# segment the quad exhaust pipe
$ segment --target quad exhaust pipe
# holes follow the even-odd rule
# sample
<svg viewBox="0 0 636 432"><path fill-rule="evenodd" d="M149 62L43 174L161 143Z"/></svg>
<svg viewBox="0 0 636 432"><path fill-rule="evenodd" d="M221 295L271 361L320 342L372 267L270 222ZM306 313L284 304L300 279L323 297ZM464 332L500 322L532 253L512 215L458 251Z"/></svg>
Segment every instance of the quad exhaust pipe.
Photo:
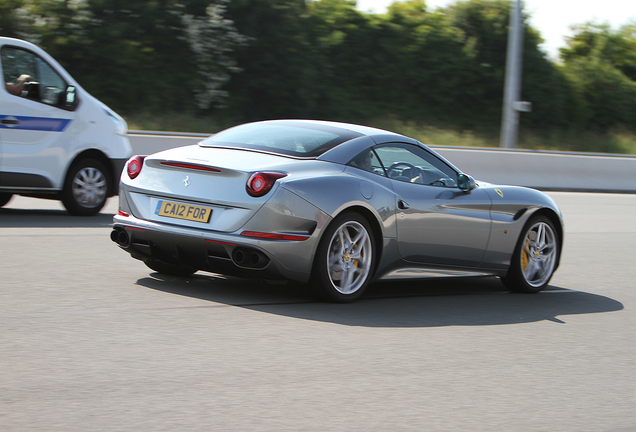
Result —
<svg viewBox="0 0 636 432"><path fill-rule="evenodd" d="M252 269L263 269L269 264L270 260L265 254L255 249L242 247L238 247L233 251L231 257L234 264L240 267ZM125 229L117 227L112 230L110 236L111 240L123 248L127 248L130 246L131 240L129 235Z"/></svg>
<svg viewBox="0 0 636 432"><path fill-rule="evenodd" d="M111 231L110 237L112 241L116 243L120 246L126 248L130 245L130 238L127 232L123 229L119 228L116 228Z"/></svg>

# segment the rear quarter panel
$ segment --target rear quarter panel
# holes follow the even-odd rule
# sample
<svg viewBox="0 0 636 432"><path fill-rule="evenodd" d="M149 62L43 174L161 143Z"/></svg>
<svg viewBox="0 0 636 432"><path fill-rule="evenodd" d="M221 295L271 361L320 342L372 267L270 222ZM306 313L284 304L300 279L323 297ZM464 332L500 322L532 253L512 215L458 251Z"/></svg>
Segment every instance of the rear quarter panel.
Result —
<svg viewBox="0 0 636 432"><path fill-rule="evenodd" d="M389 179L357 168L333 164L333 168L319 176L291 179L283 183L284 187L314 205L332 218L349 209L359 207L365 209L368 213L373 215L374 220L370 221L381 227L383 237L396 237L396 231L395 217L396 211L396 199Z"/></svg>

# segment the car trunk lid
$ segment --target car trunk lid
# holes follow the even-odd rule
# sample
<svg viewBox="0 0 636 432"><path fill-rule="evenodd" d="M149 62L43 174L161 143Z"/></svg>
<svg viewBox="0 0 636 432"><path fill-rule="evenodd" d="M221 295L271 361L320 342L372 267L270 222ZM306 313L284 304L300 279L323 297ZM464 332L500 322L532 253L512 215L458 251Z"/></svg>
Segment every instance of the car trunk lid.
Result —
<svg viewBox="0 0 636 432"><path fill-rule="evenodd" d="M240 150L212 148L200 148L196 146L190 146L157 153L146 158L139 176L133 180L126 179L132 201L134 216L147 220L224 232L232 232L244 225L273 194L273 190L262 197L253 197L248 194L246 187L249 178L255 171L271 171L284 172L285 165L293 161L285 157ZM279 185L274 184L273 189Z"/></svg>

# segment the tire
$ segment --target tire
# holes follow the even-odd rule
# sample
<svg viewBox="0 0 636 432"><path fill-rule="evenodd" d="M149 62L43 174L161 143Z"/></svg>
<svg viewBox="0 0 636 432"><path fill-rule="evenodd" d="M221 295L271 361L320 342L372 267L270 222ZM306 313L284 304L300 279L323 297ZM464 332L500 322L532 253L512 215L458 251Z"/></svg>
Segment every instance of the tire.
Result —
<svg viewBox="0 0 636 432"><path fill-rule="evenodd" d="M111 177L109 172L106 168L100 161L93 159L84 159L72 165L67 175L61 198L66 209L72 214L78 216L91 216L97 214L103 207L109 195L109 186L111 183Z"/></svg>
<svg viewBox="0 0 636 432"><path fill-rule="evenodd" d="M198 270L194 269L185 267L181 267L159 261L151 259L145 259L144 262L146 266L155 271L162 274L174 276L185 277L189 276L195 273Z"/></svg>
<svg viewBox="0 0 636 432"><path fill-rule="evenodd" d="M344 303L353 301L360 297L366 289L372 279L375 266L376 254L375 242L369 222L360 214L353 212L348 212L339 216L329 225L320 242L315 257L311 284L314 291L320 298L330 301Z"/></svg>
<svg viewBox="0 0 636 432"><path fill-rule="evenodd" d="M552 221L544 216L538 216L533 218L525 225L515 249L508 275L502 279L503 283L511 292L536 293L544 289L548 284L557 266L561 248L560 239Z"/></svg>
<svg viewBox="0 0 636 432"><path fill-rule="evenodd" d="M14 194L8 193L0 193L0 207L2 207L8 203L11 199L13 195Z"/></svg>

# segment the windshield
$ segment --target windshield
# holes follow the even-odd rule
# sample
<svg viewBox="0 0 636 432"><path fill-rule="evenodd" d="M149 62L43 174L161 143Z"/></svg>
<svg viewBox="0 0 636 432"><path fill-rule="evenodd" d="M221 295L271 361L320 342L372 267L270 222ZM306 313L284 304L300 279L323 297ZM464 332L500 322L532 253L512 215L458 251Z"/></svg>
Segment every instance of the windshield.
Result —
<svg viewBox="0 0 636 432"><path fill-rule="evenodd" d="M362 135L345 129L318 124L279 121L273 122L252 123L235 127L218 133L200 143L204 147L226 147L247 149L298 157L317 157L337 145Z"/></svg>

